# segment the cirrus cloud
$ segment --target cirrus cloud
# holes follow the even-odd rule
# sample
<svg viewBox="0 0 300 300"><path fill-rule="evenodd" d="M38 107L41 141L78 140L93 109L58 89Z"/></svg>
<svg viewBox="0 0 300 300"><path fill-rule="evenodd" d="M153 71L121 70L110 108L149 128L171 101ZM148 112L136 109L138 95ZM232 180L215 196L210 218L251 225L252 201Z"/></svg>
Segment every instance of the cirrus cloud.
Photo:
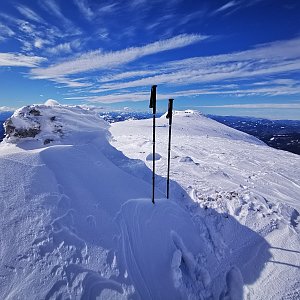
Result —
<svg viewBox="0 0 300 300"><path fill-rule="evenodd" d="M46 60L45 58L37 56L30 56L21 54L11 53L0 53L0 66L20 67L37 67L41 62Z"/></svg>
<svg viewBox="0 0 300 300"><path fill-rule="evenodd" d="M51 79L59 77L91 71L102 69L106 69L114 67L121 66L145 56L187 46L205 39L208 37L196 34L183 34L168 39L162 40L139 47L132 47L117 51L103 53L100 51L94 51L84 54L77 58L44 68L33 69L31 73L32 78L41 79Z"/></svg>

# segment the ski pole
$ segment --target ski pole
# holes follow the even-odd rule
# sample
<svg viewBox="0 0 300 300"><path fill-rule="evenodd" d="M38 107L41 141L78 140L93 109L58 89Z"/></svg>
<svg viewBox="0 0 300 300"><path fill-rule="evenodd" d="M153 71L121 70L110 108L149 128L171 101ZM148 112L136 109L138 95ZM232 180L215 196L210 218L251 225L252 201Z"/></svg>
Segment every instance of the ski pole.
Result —
<svg viewBox="0 0 300 300"><path fill-rule="evenodd" d="M157 85L153 85L151 89L150 102L149 108L153 108L153 163L152 182L152 202L154 205L155 201L155 124L156 106L156 91Z"/></svg>
<svg viewBox="0 0 300 300"><path fill-rule="evenodd" d="M171 143L171 132L172 118L173 104L173 100L175 99L169 99L168 106L168 112L166 118L169 119L169 134L168 151L168 161L167 178L167 199L169 199L169 184L170 166L170 161Z"/></svg>

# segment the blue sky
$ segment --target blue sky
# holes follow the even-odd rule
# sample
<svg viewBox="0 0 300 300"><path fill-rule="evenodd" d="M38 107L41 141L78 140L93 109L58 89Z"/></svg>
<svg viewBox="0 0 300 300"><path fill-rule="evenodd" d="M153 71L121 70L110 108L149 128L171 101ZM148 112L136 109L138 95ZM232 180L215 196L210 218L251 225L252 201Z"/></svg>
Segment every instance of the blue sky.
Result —
<svg viewBox="0 0 300 300"><path fill-rule="evenodd" d="M154 0L109 1L83 0L53 0L21 1L1 0L0 8L0 111L53 99L65 104L83 104L115 109L128 108L147 111L148 107L149 92L152 84L158 84L159 109L164 110L170 97L175 98L175 109L193 108L208 113L232 115L245 115L271 118L300 119L300 0L258 0L248 1L244 0L222 1L170 0L166 1Z"/></svg>

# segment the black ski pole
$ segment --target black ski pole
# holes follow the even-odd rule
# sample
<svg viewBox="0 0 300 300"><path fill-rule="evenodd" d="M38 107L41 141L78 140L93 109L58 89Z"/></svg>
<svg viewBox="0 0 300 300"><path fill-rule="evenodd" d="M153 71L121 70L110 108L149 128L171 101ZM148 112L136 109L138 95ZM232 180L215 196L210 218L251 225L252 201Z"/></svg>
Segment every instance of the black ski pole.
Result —
<svg viewBox="0 0 300 300"><path fill-rule="evenodd" d="M172 118L173 104L173 100L175 99L169 99L168 108L168 112L166 118L169 119L169 134L168 151L168 162L167 179L167 199L169 199L169 184L170 166L170 161L171 143L171 132Z"/></svg>
<svg viewBox="0 0 300 300"><path fill-rule="evenodd" d="M152 202L154 205L155 201L155 124L156 106L156 89L157 85L153 85L151 89L150 102L149 108L153 108L153 165L152 184Z"/></svg>

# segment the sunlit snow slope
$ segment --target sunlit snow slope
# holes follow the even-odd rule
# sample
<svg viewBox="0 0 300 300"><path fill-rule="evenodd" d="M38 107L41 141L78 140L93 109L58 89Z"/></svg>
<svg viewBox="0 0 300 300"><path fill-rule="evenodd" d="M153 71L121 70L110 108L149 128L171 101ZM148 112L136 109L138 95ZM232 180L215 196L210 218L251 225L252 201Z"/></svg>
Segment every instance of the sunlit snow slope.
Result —
<svg viewBox="0 0 300 300"><path fill-rule="evenodd" d="M183 203L200 233L206 240L217 261L208 267L211 278L234 265L231 272L226 275L227 292L235 292L238 286L243 285L243 295L235 293L237 299L300 299L300 237L299 233L300 189L300 156L271 148L255 138L209 119L194 111L176 112L173 117L171 163L171 197L170 202ZM139 121L128 121L113 124L110 130L112 134L111 143L128 157L141 160L151 168L152 134L152 120L141 120ZM166 188L168 128L168 120L163 116L157 120L157 155L156 167L158 176L157 180L158 190L164 192ZM179 196L178 183L189 196ZM221 296L232 298L225 291ZM151 174L149 173L146 181L151 182ZM172 212L165 212L168 217Z"/></svg>
<svg viewBox="0 0 300 300"><path fill-rule="evenodd" d="M296 295L298 286L298 269L294 266L299 264L297 213L291 206L275 203L276 198L284 197L292 204L299 189L287 164L293 156L287 156L282 167L280 180L270 196L266 187L263 194L252 194L251 185L243 182L247 169L240 173L236 165L233 174L216 166L218 156L233 150L235 143L240 143L235 155L242 151L241 159L247 166L246 152L269 150L252 139L239 134L250 143L242 141L234 130L231 137L227 136L228 129L214 123L215 127L201 138L202 131L197 129L209 121L190 115L190 119L175 116L175 124L181 119L178 129L178 140L174 139L172 178L178 180L182 187L172 181L172 200L164 199L163 190L156 192L156 205L151 204L151 171L142 161L126 157L108 142L111 138L108 129L109 125L92 112L78 107L65 107L52 102L47 105L26 106L18 110L5 124L7 136L0 146L0 299L220 299L240 299L245 295ZM150 121L140 122L125 122L113 128L115 134L119 132L120 141L117 145L127 149L128 155L144 159L150 150ZM162 155L159 172L164 174L165 162L164 144L160 142L159 151ZM229 187L227 176L234 176L243 183L243 188L233 179ZM213 146L224 145L224 150L209 149ZM158 127L162 138L166 127ZM294 176L298 171L299 160L295 163ZM165 179L158 177L158 181L163 188ZM200 163L200 157L208 159L205 163ZM164 126L165 120L161 119L159 126ZM205 177L200 177L199 170L205 173ZM200 140L207 140L206 144L200 145ZM251 287L263 288L255 292ZM225 162L235 164L232 158ZM257 221L265 215L262 223ZM188 125L194 119L192 128ZM214 185L220 185L217 192ZM273 278L273 284L267 274Z"/></svg>

